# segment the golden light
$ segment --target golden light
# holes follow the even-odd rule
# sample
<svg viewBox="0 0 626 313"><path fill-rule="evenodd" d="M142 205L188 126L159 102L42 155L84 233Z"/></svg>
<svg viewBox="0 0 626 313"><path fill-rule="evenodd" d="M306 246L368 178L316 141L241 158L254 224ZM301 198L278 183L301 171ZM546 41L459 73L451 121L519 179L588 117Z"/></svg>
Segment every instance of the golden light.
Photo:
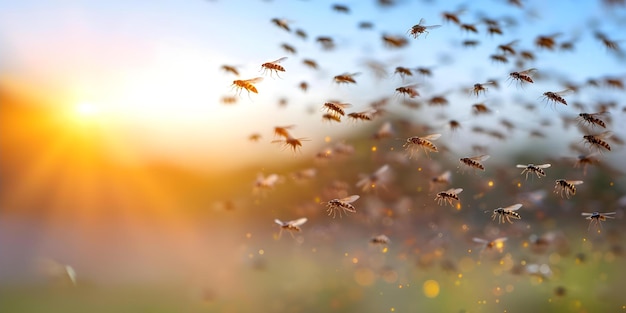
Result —
<svg viewBox="0 0 626 313"><path fill-rule="evenodd" d="M91 118L97 116L100 112L100 108L96 105L94 103L88 102L83 102L76 105L76 112L79 116L80 117L87 118Z"/></svg>

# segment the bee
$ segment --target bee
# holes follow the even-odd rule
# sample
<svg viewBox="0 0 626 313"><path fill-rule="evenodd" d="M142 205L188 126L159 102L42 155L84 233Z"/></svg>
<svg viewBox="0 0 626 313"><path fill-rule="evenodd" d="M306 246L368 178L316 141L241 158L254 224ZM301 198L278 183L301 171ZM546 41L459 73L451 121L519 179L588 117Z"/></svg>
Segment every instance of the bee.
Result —
<svg viewBox="0 0 626 313"><path fill-rule="evenodd" d="M317 62L311 59L304 59L303 62L305 65L313 69L318 69L318 65Z"/></svg>
<svg viewBox="0 0 626 313"><path fill-rule="evenodd" d="M359 112L352 112L347 115L350 118L356 121L357 120L364 120L368 121L372 120L373 116L377 111L373 109L371 110Z"/></svg>
<svg viewBox="0 0 626 313"><path fill-rule="evenodd" d="M485 169L484 167L480 162L487 160L490 156L485 154L481 155L472 157L466 157L459 159L462 164L475 169L479 169L484 171Z"/></svg>
<svg viewBox="0 0 626 313"><path fill-rule="evenodd" d="M425 22L423 18L421 18L418 24L415 25L410 28L407 32L408 33L415 39L417 39L420 35L425 33L427 38L428 33L429 34L428 30L431 29L435 29L441 27L441 25L436 25L426 26L422 24Z"/></svg>
<svg viewBox="0 0 626 313"><path fill-rule="evenodd" d="M593 135L584 135L583 138L590 147L591 148L596 148L599 152L603 148L609 151L612 150L610 146L604 139L609 137L613 135L614 134L610 131L606 131L599 134Z"/></svg>
<svg viewBox="0 0 626 313"><path fill-rule="evenodd" d="M394 74L399 74L403 80L406 76L412 76L413 74L411 70L411 69L399 66L395 68Z"/></svg>
<svg viewBox="0 0 626 313"><path fill-rule="evenodd" d="M526 174L526 180L527 178L529 173L535 173L539 179L540 178L547 175L543 169L551 167L551 164L545 164L537 165L531 164L525 165L519 164L515 166L518 168L524 168L524 170L520 173L522 174Z"/></svg>
<svg viewBox="0 0 626 313"><path fill-rule="evenodd" d="M389 178L389 165L385 164L378 169L373 173L369 175L361 175L362 178L356 183L356 187L360 187L364 193L370 189L376 189L378 185L382 186L384 189L384 184Z"/></svg>
<svg viewBox="0 0 626 313"><path fill-rule="evenodd" d="M290 136L288 136L283 139L277 140L273 140L272 143L283 143L284 148L291 147L292 151L294 152L299 151L302 146L302 141L307 141L308 139L303 138L299 138L297 139Z"/></svg>
<svg viewBox="0 0 626 313"><path fill-rule="evenodd" d="M356 84L354 77L355 76L359 75L360 73L356 72L358 73L345 73L338 75L333 78L336 83L339 84L343 83L347 84L349 83Z"/></svg>
<svg viewBox="0 0 626 313"><path fill-rule="evenodd" d="M351 107L351 104L347 103L334 102L330 101L325 103L324 104L322 109L324 109L332 115L343 116L345 115L345 110L343 109Z"/></svg>
<svg viewBox="0 0 626 313"><path fill-rule="evenodd" d="M288 32L292 31L291 30L288 24L289 24L289 21L285 19L282 19L274 18L270 20L272 21L271 22L277 26L287 31Z"/></svg>
<svg viewBox="0 0 626 313"><path fill-rule="evenodd" d="M281 62L288 58L287 57L283 57L273 61L264 63L261 65L263 73L264 75L268 70L271 76L273 72L274 74L275 72L278 77L278 72L285 72L285 68L279 64Z"/></svg>
<svg viewBox="0 0 626 313"><path fill-rule="evenodd" d="M574 186L578 185L583 184L583 181L577 180L576 181L572 180L558 179L557 181L556 179L555 189L554 193L559 194L560 194L562 198L564 193L567 198L576 194L576 187Z"/></svg>
<svg viewBox="0 0 626 313"><path fill-rule="evenodd" d="M223 65L222 64L221 69L228 73L231 73L237 76L239 76L239 72L237 68L235 66L227 65Z"/></svg>
<svg viewBox="0 0 626 313"><path fill-rule="evenodd" d="M598 112L596 113L579 113L579 120L593 126L597 125L603 128L606 128L606 123L598 117L608 114L610 112Z"/></svg>
<svg viewBox="0 0 626 313"><path fill-rule="evenodd" d="M291 45L287 44L288 43L285 43L281 44L281 46L285 51L292 54L296 54L296 48Z"/></svg>
<svg viewBox="0 0 626 313"><path fill-rule="evenodd" d="M294 125L290 125L286 126L278 126L274 127L274 135L277 136L286 138L290 137L288 130L296 126Z"/></svg>
<svg viewBox="0 0 626 313"><path fill-rule="evenodd" d="M453 203L453 199L459 201L458 194L462 192L464 190L461 188L453 188L451 189L446 190L448 191L443 191L436 194L436 196L434 200L437 201L440 206L446 203L446 202L450 204L453 208L454 207Z"/></svg>
<svg viewBox="0 0 626 313"><path fill-rule="evenodd" d="M427 155L429 151L434 152L438 152L437 147L430 141L437 140L442 134L431 134L423 137L419 137L415 136L407 138L405 143L403 147L410 152L410 157L412 157L416 150L420 147L424 150Z"/></svg>
<svg viewBox="0 0 626 313"><path fill-rule="evenodd" d="M280 238L282 234L282 230L288 230L293 238L293 232L300 232L301 230L300 226L307 222L308 219L303 217L296 220L289 221L285 222L280 221L279 219L274 219L275 223L279 225L280 227L278 238Z"/></svg>
<svg viewBox="0 0 626 313"><path fill-rule="evenodd" d="M386 245L390 243L390 240L386 235L382 234L380 235L378 235L371 238L369 242L372 244L379 245Z"/></svg>
<svg viewBox="0 0 626 313"><path fill-rule="evenodd" d="M342 217L342 211L347 214L348 212L352 213L356 213L356 209L351 203L355 201L361 197L358 195L354 195L343 198L330 200L326 204L329 217L332 213L333 218L335 218L337 213Z"/></svg>
<svg viewBox="0 0 626 313"><path fill-rule="evenodd" d="M478 30L474 24L460 24L460 28L463 30L468 31L466 32L478 33Z"/></svg>
<svg viewBox="0 0 626 313"><path fill-rule="evenodd" d="M494 85L498 84L494 81L487 81L489 82L482 83L478 83L474 84L472 88L470 88L470 92L474 94L477 98L481 93L484 94L485 94L487 90L487 85Z"/></svg>
<svg viewBox="0 0 626 313"><path fill-rule="evenodd" d="M396 88L395 91L400 94L409 95L410 98L414 98L415 97L420 96L419 92L416 90L417 84L410 84L412 85L403 86Z"/></svg>
<svg viewBox="0 0 626 313"><path fill-rule="evenodd" d="M385 46L392 48L401 48L407 45L408 45L408 40L405 38L401 36L387 35L383 35L382 37L383 43L384 41Z"/></svg>
<svg viewBox="0 0 626 313"><path fill-rule="evenodd" d="M538 36L535 40L535 45L540 48L544 48L549 50L553 50L556 44L555 39L556 37L560 36L560 33L559 33L547 36Z"/></svg>
<svg viewBox="0 0 626 313"><path fill-rule="evenodd" d="M536 69L535 68L531 68L526 70L518 72L511 72L508 77L514 81L516 81L521 84L524 82L533 83L535 83L530 75L530 74L536 71Z"/></svg>
<svg viewBox="0 0 626 313"><path fill-rule="evenodd" d="M510 223L512 223L511 218L517 219L521 219L521 216L516 212L515 211L522 207L522 206L523 205L518 203L513 205L502 208L503 207L493 210L492 220L494 220L498 217L499 224L504 222L506 221Z"/></svg>
<svg viewBox="0 0 626 313"><path fill-rule="evenodd" d="M514 55L516 54L516 50L512 47L515 45L519 42L519 40L515 40L510 42L509 43L498 45L498 49L500 49L505 56L508 53Z"/></svg>
<svg viewBox="0 0 626 313"><path fill-rule="evenodd" d="M504 247L504 243L509 238L505 237L502 237L492 240L491 241L475 237L474 236L473 241L482 245L482 247L481 251L483 251L486 249L490 249L488 250L494 249L501 253Z"/></svg>
<svg viewBox="0 0 626 313"><path fill-rule="evenodd" d="M248 92L248 96L251 92L259 94L258 93L257 89L254 84L261 82L263 79L263 77L258 77L254 78L245 80L234 80L232 86L237 90L239 95L241 94L242 90L246 89L245 90Z"/></svg>
<svg viewBox="0 0 626 313"><path fill-rule="evenodd" d="M549 91L543 93L544 100L548 101L548 102L552 101L554 104L559 103L563 103L561 104L567 105L566 101L563 97L563 95L572 91L574 91L573 90L569 88L558 92L553 92Z"/></svg>
<svg viewBox="0 0 626 313"><path fill-rule="evenodd" d="M598 229L599 233L602 227L601 222L606 220L616 218L613 216L611 216L616 214L616 212L612 212L602 213L597 212L589 213L584 212L580 214L586 217L587 220L591 220L588 227L588 231L593 223L594 223Z"/></svg>

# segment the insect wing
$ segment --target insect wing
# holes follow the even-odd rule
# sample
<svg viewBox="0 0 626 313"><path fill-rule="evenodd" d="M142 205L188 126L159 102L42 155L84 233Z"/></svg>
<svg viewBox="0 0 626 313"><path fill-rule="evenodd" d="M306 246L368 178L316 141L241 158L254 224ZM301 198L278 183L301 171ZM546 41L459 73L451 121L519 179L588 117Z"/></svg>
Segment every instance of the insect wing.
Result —
<svg viewBox="0 0 626 313"><path fill-rule="evenodd" d="M487 244L490 242L486 240L480 238L474 237L472 240L477 243L483 244Z"/></svg>
<svg viewBox="0 0 626 313"><path fill-rule="evenodd" d="M431 134L429 135L428 135L424 137L422 137L422 139L427 140L436 140L441 137L441 134Z"/></svg>
<svg viewBox="0 0 626 313"><path fill-rule="evenodd" d="M577 180L575 181L565 181L569 184L574 185L578 185L583 184L583 181Z"/></svg>
<svg viewBox="0 0 626 313"><path fill-rule="evenodd" d="M457 195L461 193L464 190L461 188L452 188L448 190L444 193L454 194Z"/></svg>
<svg viewBox="0 0 626 313"><path fill-rule="evenodd" d="M389 165L387 164L384 165L375 172L374 175L378 177L389 169Z"/></svg>
<svg viewBox="0 0 626 313"><path fill-rule="evenodd" d="M351 195L353 196L346 197L338 200L339 202L346 203L351 203L355 201L361 197L358 195Z"/></svg>
<svg viewBox="0 0 626 313"><path fill-rule="evenodd" d="M529 166L527 165L517 164L516 167L519 168L526 168Z"/></svg>
<svg viewBox="0 0 626 313"><path fill-rule="evenodd" d="M301 218L296 220L288 222L288 224L293 226L296 227L300 226L307 222L308 219L306 218Z"/></svg>
<svg viewBox="0 0 626 313"><path fill-rule="evenodd" d="M263 77L256 77L254 78L245 80L243 81L249 83L253 84L261 82L263 79Z"/></svg>
<svg viewBox="0 0 626 313"><path fill-rule="evenodd" d="M289 57L284 57L280 58L274 61L268 63L271 63L276 64L281 62L287 59Z"/></svg>
<svg viewBox="0 0 626 313"><path fill-rule="evenodd" d="M285 223L279 220L280 219L275 219L274 222L282 227L286 225L288 224L286 223Z"/></svg>
<svg viewBox="0 0 626 313"><path fill-rule="evenodd" d="M483 161L484 161L490 158L490 155L482 155L478 156L472 157L469 159L480 162Z"/></svg>
<svg viewBox="0 0 626 313"><path fill-rule="evenodd" d="M535 167L542 169L548 168L551 167L551 164L543 164L541 165L536 165Z"/></svg>
<svg viewBox="0 0 626 313"><path fill-rule="evenodd" d="M520 203L516 204L506 207L502 208L504 211L515 211L522 207L522 204L518 204Z"/></svg>

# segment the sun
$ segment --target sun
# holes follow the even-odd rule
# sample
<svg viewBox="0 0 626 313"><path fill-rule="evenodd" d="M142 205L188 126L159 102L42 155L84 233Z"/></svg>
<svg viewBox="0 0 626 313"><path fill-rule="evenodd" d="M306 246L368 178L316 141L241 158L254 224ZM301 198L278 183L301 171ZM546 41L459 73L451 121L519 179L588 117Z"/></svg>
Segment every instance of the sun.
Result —
<svg viewBox="0 0 626 313"><path fill-rule="evenodd" d="M101 110L100 109L97 105L91 102L81 102L76 105L75 109L77 116L78 117L82 119L90 119L95 117L99 115Z"/></svg>

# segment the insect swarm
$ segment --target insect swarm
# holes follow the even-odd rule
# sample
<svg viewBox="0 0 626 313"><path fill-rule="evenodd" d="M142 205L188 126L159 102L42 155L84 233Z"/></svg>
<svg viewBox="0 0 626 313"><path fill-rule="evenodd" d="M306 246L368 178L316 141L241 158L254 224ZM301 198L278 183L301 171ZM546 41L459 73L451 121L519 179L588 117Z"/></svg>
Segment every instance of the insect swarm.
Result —
<svg viewBox="0 0 626 313"><path fill-rule="evenodd" d="M562 198L564 193L567 198L576 194L576 187L574 186L578 185L583 184L583 181L577 180L571 180L559 179L555 181L555 188L554 192L555 194L559 194Z"/></svg>
<svg viewBox="0 0 626 313"><path fill-rule="evenodd" d="M428 30L438 28L442 26L440 25L436 25L426 26L422 24L425 22L423 18L421 19L420 19L419 23L411 27L407 32L408 33L415 39L417 39L420 35L425 33L426 35L425 34L426 38L429 33Z"/></svg>
<svg viewBox="0 0 626 313"><path fill-rule="evenodd" d="M236 90L239 96L243 90L246 90L250 95L250 92L257 93L258 95L258 91L254 84L261 82L263 79L263 77L258 77L254 78L245 80L234 80L232 85Z"/></svg>
<svg viewBox="0 0 626 313"><path fill-rule="evenodd" d="M452 206L453 207L454 207L453 200L459 200L458 195L458 194L462 192L464 190L461 188L453 188L445 191L440 192L436 194L435 200L440 206L445 204L446 202Z"/></svg>
<svg viewBox="0 0 626 313"><path fill-rule="evenodd" d="M280 221L279 219L275 219L274 222L280 226L280 230L278 235L278 239L280 239L282 234L283 229L284 230L289 231L289 232L294 239L295 239L293 232L300 232L301 230L300 226L307 222L307 218L303 217L296 220L289 221L285 222Z"/></svg>
<svg viewBox="0 0 626 313"><path fill-rule="evenodd" d="M544 170L543 169L551 167L551 164L545 164L537 165L531 164L525 165L519 164L515 166L518 168L523 168L524 170L520 173L523 174L521 175L526 174L526 179L528 178L528 174L532 173L536 174L538 178L545 177L546 175Z"/></svg>
<svg viewBox="0 0 626 313"><path fill-rule="evenodd" d="M287 57L283 57L276 60L269 62L264 63L261 65L263 74L267 74L268 70L271 78L273 72L274 73L280 78L280 77L277 72L285 72L285 68L279 64L281 62L287 59Z"/></svg>
<svg viewBox="0 0 626 313"><path fill-rule="evenodd" d="M506 221L510 223L512 223L511 218L516 219L521 219L521 216L516 212L515 211L522 207L522 204L517 204L511 205L503 208L501 207L494 210L492 216L492 220L498 219L499 224L504 222Z"/></svg>
<svg viewBox="0 0 626 313"><path fill-rule="evenodd" d="M352 195L347 197L339 199L334 199L327 202L326 203L327 210L329 217L332 213L333 218L335 218L337 213L339 213L339 216L342 217L342 212L347 214L348 212L352 213L356 213L356 209L351 203L355 201L361 197L358 195Z"/></svg>
<svg viewBox="0 0 626 313"><path fill-rule="evenodd" d="M596 212L590 213L584 212L580 214L583 216L588 220L590 220L589 227L588 225L588 230L590 229L592 224L596 224L597 231L599 234L602 228L601 222L605 221L608 219L613 219L616 212L612 212L602 213Z"/></svg>
<svg viewBox="0 0 626 313"><path fill-rule="evenodd" d="M442 134L431 134L423 137L419 137L415 136L407 138L405 144L402 146L409 151L409 156L410 158L414 155L415 151L421 147L428 156L428 151L433 152L438 152L437 147L430 141L437 140Z"/></svg>

